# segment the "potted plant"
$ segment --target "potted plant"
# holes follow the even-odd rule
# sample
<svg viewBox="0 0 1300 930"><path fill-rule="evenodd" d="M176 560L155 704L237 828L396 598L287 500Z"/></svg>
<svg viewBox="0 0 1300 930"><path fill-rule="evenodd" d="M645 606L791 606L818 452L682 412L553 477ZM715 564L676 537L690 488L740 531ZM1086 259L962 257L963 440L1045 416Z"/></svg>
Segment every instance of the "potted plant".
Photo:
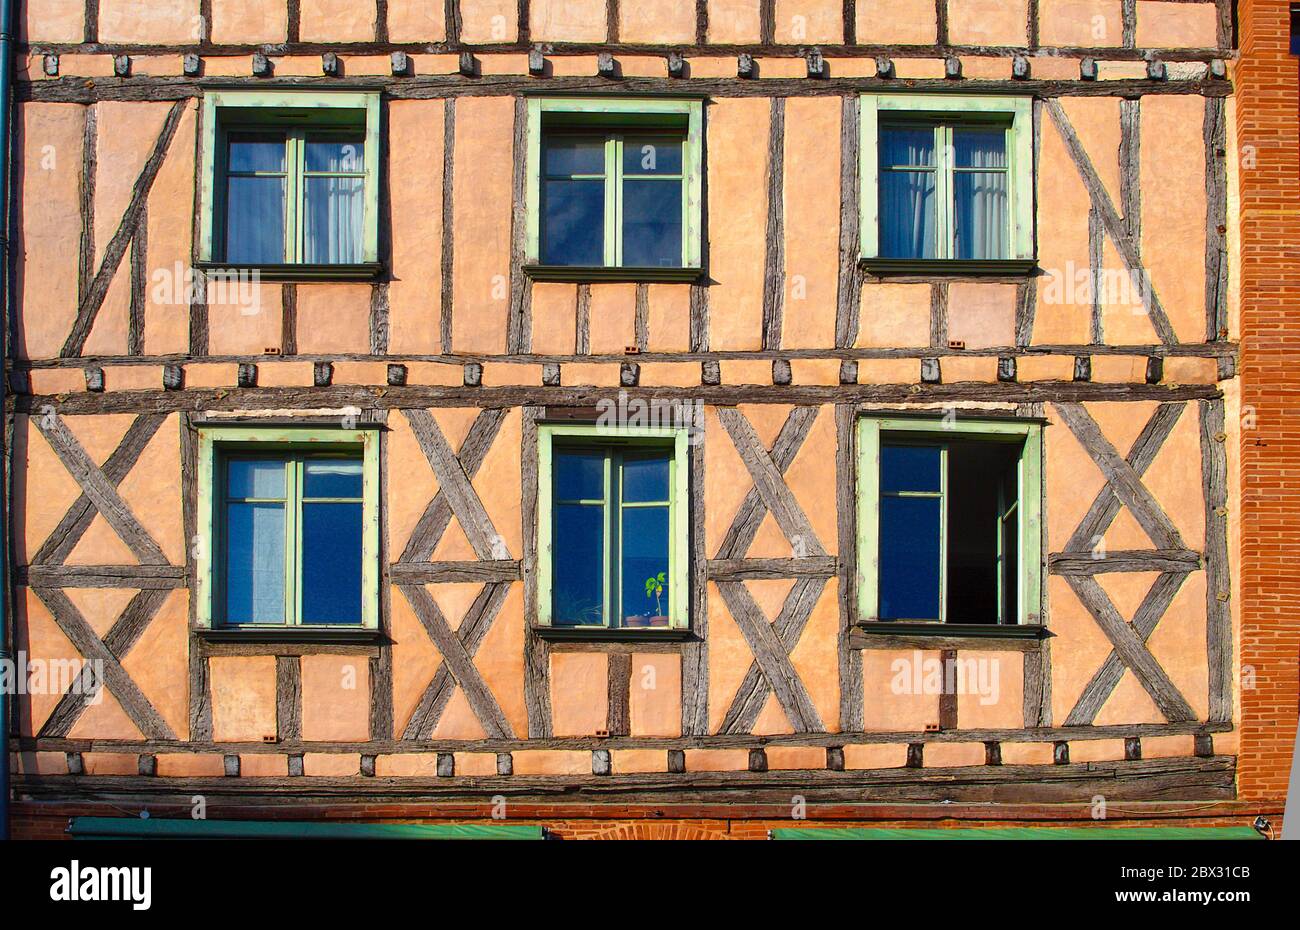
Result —
<svg viewBox="0 0 1300 930"><path fill-rule="evenodd" d="M645 592L648 600L654 598L654 614L632 615L626 617L623 624L627 627L665 627L669 625L669 617L663 613L662 604L662 596L667 583L665 570L653 575L645 579Z"/></svg>

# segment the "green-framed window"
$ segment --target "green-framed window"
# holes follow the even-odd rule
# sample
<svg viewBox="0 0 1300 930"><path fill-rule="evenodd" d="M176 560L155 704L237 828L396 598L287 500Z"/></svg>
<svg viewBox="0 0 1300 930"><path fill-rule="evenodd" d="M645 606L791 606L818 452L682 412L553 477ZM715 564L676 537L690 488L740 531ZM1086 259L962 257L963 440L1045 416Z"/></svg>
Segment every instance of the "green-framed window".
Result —
<svg viewBox="0 0 1300 930"><path fill-rule="evenodd" d="M862 621L1013 625L1038 623L1041 615L1042 567L1042 444L1041 423L1007 419L941 419L866 415L858 424L858 606Z"/></svg>
<svg viewBox="0 0 1300 930"><path fill-rule="evenodd" d="M869 94L860 96L861 241L863 258L871 262L1021 263L1033 260L1033 197L1032 102L1029 98L923 94Z"/></svg>
<svg viewBox="0 0 1300 930"><path fill-rule="evenodd" d="M202 262L240 267L320 269L322 274L372 272L378 261L379 94L342 91L338 93L213 91L204 96L202 206L199 252Z"/></svg>
<svg viewBox="0 0 1300 930"><path fill-rule="evenodd" d="M532 98L528 101L527 216L527 267L535 276L584 274L596 277L619 277L674 280L698 276L701 261L703 104L701 100L560 98Z"/></svg>
<svg viewBox="0 0 1300 930"><path fill-rule="evenodd" d="M219 426L199 429L199 538L194 542L198 577L198 615L200 627L248 630L376 628L378 615L378 435L372 430Z"/></svg>
<svg viewBox="0 0 1300 930"><path fill-rule="evenodd" d="M583 630L684 630L688 627L688 442L685 428L638 428L614 429L572 424L543 424L539 427L538 536L538 623L545 628Z"/></svg>

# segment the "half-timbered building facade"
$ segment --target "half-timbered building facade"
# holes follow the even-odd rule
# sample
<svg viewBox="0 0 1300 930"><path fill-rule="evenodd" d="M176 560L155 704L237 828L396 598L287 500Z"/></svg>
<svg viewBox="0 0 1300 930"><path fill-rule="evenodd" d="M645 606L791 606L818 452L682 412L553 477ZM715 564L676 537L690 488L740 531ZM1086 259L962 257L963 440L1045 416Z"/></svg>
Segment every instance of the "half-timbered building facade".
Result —
<svg viewBox="0 0 1300 930"><path fill-rule="evenodd" d="M77 814L187 816L197 795L210 817L536 823L562 835L757 835L781 825L1012 821L1250 823L1238 790L1242 692L1238 508L1241 492L1233 4L1219 0L33 0L22 5L11 209L15 252L6 406L11 650L44 678L13 706L15 817L34 835Z"/></svg>

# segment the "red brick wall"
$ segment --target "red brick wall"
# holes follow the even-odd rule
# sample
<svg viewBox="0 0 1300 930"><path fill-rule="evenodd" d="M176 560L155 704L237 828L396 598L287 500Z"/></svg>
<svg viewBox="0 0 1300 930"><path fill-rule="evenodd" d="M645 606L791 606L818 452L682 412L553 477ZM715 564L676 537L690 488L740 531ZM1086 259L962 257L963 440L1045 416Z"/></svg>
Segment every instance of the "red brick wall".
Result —
<svg viewBox="0 0 1300 930"><path fill-rule="evenodd" d="M1241 451L1242 475L1242 668L1254 670L1255 687L1242 689L1239 789L1241 799L1277 799L1285 796L1297 724L1297 701L1300 690L1300 560L1296 556L1296 541L1300 534L1300 60L1289 53L1289 3L1284 0L1238 0L1240 60L1237 70L1237 127L1241 161L1241 319L1243 411L1255 410L1255 428L1242 430Z"/></svg>

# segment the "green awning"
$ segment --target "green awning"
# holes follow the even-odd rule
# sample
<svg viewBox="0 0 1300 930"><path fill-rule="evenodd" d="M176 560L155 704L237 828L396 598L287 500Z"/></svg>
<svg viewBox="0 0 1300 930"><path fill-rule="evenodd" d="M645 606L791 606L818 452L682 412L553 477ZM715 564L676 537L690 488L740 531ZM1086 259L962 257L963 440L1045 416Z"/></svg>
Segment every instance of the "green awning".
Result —
<svg viewBox="0 0 1300 930"><path fill-rule="evenodd" d="M1148 827L1133 828L1052 827L980 828L903 828L778 828L771 831L773 839L782 840L1255 840L1264 838L1251 827Z"/></svg>
<svg viewBox="0 0 1300 930"><path fill-rule="evenodd" d="M245 821L108 817L73 817L67 830L73 837L94 839L363 839L488 840L540 840L544 838L543 827L530 825L490 824L424 824L390 823Z"/></svg>

